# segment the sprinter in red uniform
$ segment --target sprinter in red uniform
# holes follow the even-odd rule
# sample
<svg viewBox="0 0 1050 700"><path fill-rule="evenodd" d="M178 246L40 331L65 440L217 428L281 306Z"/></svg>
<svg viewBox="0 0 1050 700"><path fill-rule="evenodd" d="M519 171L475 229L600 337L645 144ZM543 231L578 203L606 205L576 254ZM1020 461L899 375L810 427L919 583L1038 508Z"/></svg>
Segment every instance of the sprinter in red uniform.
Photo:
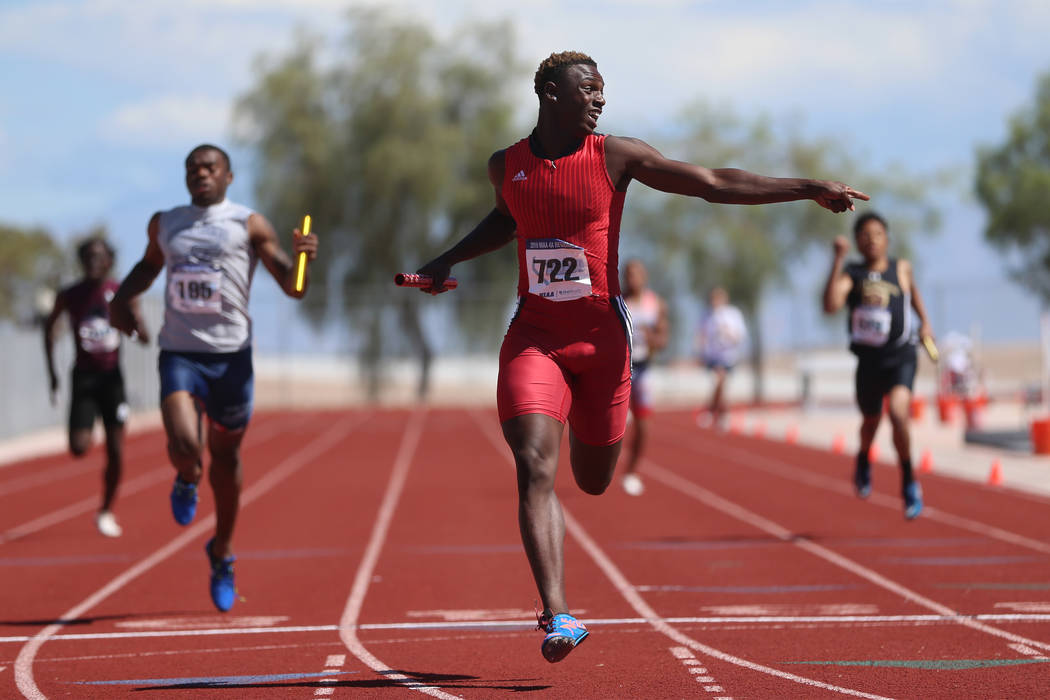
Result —
<svg viewBox="0 0 1050 700"><path fill-rule="evenodd" d="M422 291L440 293L453 265L497 249L517 238L520 302L501 349L497 397L502 430L514 457L518 476L519 522L523 543L544 606L539 626L547 633L540 650L549 663L560 661L589 634L583 624L570 615L565 595L563 555L564 521L553 487L564 423L570 424L570 461L577 485L588 494L601 495L611 482L620 450L630 398L630 320L619 294L618 247L620 220L627 186L634 178L657 190L698 197L718 203L757 204L809 199L837 213L853 208L852 199L869 197L839 182L766 177L735 169L714 170L668 159L639 139L596 134L597 121L605 105L604 82L593 59L579 52L562 52L543 60L534 77L539 103L538 123L528 137L490 157L487 171L495 191L495 208L460 242L418 270L433 277L433 286Z"/></svg>

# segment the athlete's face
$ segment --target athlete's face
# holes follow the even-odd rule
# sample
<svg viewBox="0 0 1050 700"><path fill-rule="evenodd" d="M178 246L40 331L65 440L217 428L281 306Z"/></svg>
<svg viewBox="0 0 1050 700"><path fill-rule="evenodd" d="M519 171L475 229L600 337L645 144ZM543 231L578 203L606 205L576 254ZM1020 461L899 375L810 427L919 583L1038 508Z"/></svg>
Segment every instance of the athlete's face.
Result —
<svg viewBox="0 0 1050 700"><path fill-rule="evenodd" d="M870 219L856 233L855 238L858 249L867 262L880 261L886 254L888 246L888 234L882 223L875 219Z"/></svg>
<svg viewBox="0 0 1050 700"><path fill-rule="evenodd" d="M188 158L185 165L186 169L185 181L193 203L199 206L208 206L222 201L225 197L226 190L231 182L233 177L222 154L217 151L206 149L194 153Z"/></svg>
<svg viewBox="0 0 1050 700"><path fill-rule="evenodd" d="M108 274L113 264L113 260L106 246L101 242L93 242L86 250L81 258L81 262L84 272L84 277L89 280L95 281L99 281L105 278Z"/></svg>
<svg viewBox="0 0 1050 700"><path fill-rule="evenodd" d="M558 109L563 126L577 132L582 136L595 132L599 118L606 103L603 92L605 82L595 66L584 64L577 64L568 67L559 83L556 93L558 100Z"/></svg>

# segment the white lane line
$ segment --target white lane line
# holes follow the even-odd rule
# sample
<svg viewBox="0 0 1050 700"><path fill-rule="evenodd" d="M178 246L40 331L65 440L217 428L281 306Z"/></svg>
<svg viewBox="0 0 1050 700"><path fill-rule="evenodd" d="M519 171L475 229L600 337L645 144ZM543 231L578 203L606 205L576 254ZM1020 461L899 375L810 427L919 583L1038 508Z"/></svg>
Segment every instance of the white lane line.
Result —
<svg viewBox="0 0 1050 700"><path fill-rule="evenodd" d="M748 625L771 627L798 625L857 625L912 626L932 624L956 624L962 618L988 622L1016 622L1035 623L1050 622L1050 614L1003 613L1003 614L946 615L924 614L897 615L731 616L692 616L663 618L670 624L719 626ZM48 641L76 641L247 635L333 632L341 630L339 625L330 625L199 629L100 633L57 634L50 637ZM511 630L534 631L535 621L512 620L472 622L428 622L368 623L356 625L356 629L373 631L506 629ZM587 619L587 626L631 626L648 624L646 617L629 618ZM23 643L33 638L29 635L0 637L0 643Z"/></svg>
<svg viewBox="0 0 1050 700"><path fill-rule="evenodd" d="M99 498L96 494L22 524L14 526L0 534L0 545L9 542L70 519L97 510L99 505ZM172 471L170 467L151 470L122 484L120 488L121 497L127 497L171 477Z"/></svg>
<svg viewBox="0 0 1050 700"><path fill-rule="evenodd" d="M696 676L696 682L703 684L714 684L718 682L712 677L709 672L693 654L689 648L677 646L669 648L672 655L682 663L690 675ZM719 687L718 692L722 692L721 687L716 685L711 685L710 687ZM727 700L732 700L732 698L727 698Z"/></svg>
<svg viewBox="0 0 1050 700"><path fill-rule="evenodd" d="M0 533L0 545L20 538L78 516L93 512L98 509L99 499L98 495L93 495L69 505L38 517L28 522L13 527ZM121 484L120 489L120 497L125 498L166 480L171 480L173 471L170 465L152 470ZM251 444L252 447L273 438L279 432L269 432ZM144 456L148 456L152 451L145 451ZM163 460L168 461L166 455Z"/></svg>
<svg viewBox="0 0 1050 700"><path fill-rule="evenodd" d="M799 548L920 606L946 617L954 617L959 624L987 634L1011 641L1050 650L1050 643L1040 642L993 627L965 616L944 605L922 595L850 559L811 541L797 538L786 528L716 494L646 459L645 468L652 478L675 490L727 515L750 525Z"/></svg>
<svg viewBox="0 0 1050 700"><path fill-rule="evenodd" d="M743 449L720 445L717 451L696 445L694 440L678 440L676 444L685 445L690 451L712 458L729 459L746 466L780 477L838 493L856 501L852 486L843 479L835 479L811 472L781 460L760 456ZM994 526L968 518L955 515L927 505L923 508L922 518L937 521L985 536L1044 553L1050 554L1050 544ZM901 500L873 491L868 502L900 512ZM696 433L677 426L667 426L672 430L695 437Z"/></svg>
<svg viewBox="0 0 1050 700"><path fill-rule="evenodd" d="M386 491L377 514L370 538L359 566L345 607L339 623L340 638L351 653L383 678L403 686L443 700L459 700L456 696L446 693L437 687L425 684L410 676L396 672L370 652L359 639L357 633L359 616L381 551L384 544L421 436L426 415L426 408L413 411L403 433Z"/></svg>
<svg viewBox="0 0 1050 700"><path fill-rule="evenodd" d="M1037 650L1022 644L1014 643L1007 646L1022 654L1028 656L1041 660L1045 660L1049 658Z"/></svg>
<svg viewBox="0 0 1050 700"><path fill-rule="evenodd" d="M294 455L286 459L242 492L240 503L242 509L282 481L336 445L357 425L367 418L354 416L342 419ZM139 576L148 571L214 526L215 519L213 514L192 525L168 543L113 579L100 589L62 615L59 619L68 620L77 618ZM26 698L41 700L47 697L38 688L33 677L32 666L37 653L42 645L64 626L60 624L51 624L32 637L20 651L15 661L15 675L17 686Z"/></svg>
<svg viewBox="0 0 1050 700"><path fill-rule="evenodd" d="M655 629L680 645L713 658L754 671L794 682L806 686L819 688L851 696L880 700L889 700L883 696L875 695L814 680L752 662L698 642L671 626L667 619L660 617L656 612L641 596L635 588L563 505L563 516L567 530L601 570L629 605ZM480 431L496 450L513 465L513 461L505 448L494 436L475 411L469 411Z"/></svg>
<svg viewBox="0 0 1050 700"><path fill-rule="evenodd" d="M346 654L333 654L326 657L325 665L326 669L340 668L344 665L346 658ZM334 688L326 688L323 687L315 689L314 697L334 695ZM336 678L323 678L318 682L323 683L334 683Z"/></svg>

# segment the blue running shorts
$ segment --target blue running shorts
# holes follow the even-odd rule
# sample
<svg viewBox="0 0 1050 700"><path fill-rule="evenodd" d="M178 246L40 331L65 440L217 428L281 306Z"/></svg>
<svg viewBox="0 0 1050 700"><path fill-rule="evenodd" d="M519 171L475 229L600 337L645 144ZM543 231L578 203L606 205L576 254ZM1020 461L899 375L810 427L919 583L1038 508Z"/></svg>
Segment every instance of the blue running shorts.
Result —
<svg viewBox="0 0 1050 700"><path fill-rule="evenodd" d="M176 391L187 391L203 406L210 421L221 428L231 431L241 430L247 426L252 413L254 387L251 347L232 353L181 352L161 350L158 361L161 389L161 401Z"/></svg>

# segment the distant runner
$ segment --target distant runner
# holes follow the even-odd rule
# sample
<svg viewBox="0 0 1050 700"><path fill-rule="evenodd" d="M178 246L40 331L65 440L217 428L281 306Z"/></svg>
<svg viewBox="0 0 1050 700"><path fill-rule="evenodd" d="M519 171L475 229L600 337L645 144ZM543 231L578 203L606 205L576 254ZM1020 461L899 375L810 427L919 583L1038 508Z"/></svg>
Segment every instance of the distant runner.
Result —
<svg viewBox="0 0 1050 700"><path fill-rule="evenodd" d="M666 305L663 299L648 287L648 273L641 260L629 260L624 267L623 297L629 311L633 326L631 359L632 363L630 408L632 420L627 427L628 438L624 457L625 471L622 481L623 488L630 495L638 496L644 492L644 485L636 471L647 439L649 418L652 412L651 399L648 384L648 368L652 355L665 348L669 339L669 325Z"/></svg>
<svg viewBox="0 0 1050 700"><path fill-rule="evenodd" d="M69 315L76 356L70 379L71 393L68 440L69 450L74 457L84 457L91 445L92 431L96 417L101 417L105 431L106 453L102 501L95 520L98 531L108 537L119 537L124 533L112 510L122 474L122 455L128 411L124 381L120 366L120 333L110 325L109 304L119 286L109 276L114 263L114 251L103 238L90 238L78 247L78 257L83 270L82 280L58 292L53 308L44 325L44 348L49 373L51 399L54 404L59 383L53 360L54 330L63 311ZM148 335L136 306L130 309L131 330L144 345L148 342Z"/></svg>
<svg viewBox="0 0 1050 700"><path fill-rule="evenodd" d="M701 349L701 362L714 374L714 385L709 405L709 425L724 430L727 412L727 403L725 397L725 385L728 375L739 361L747 339L747 329L743 315L737 307L730 304L728 294L723 287L714 287L709 293L708 308L701 319L699 331L699 342Z"/></svg>
<svg viewBox="0 0 1050 700"><path fill-rule="evenodd" d="M915 282L911 262L888 257L888 226L880 215L870 212L858 217L854 225L854 238L864 261L843 265L850 244L844 236L837 237L833 244L833 260L823 296L824 312L831 314L846 306L849 310L850 349L858 358L855 380L856 400L861 412L860 443L854 470L854 484L859 498L867 498L871 491L870 448L881 420L884 398L888 396L890 422L901 471L901 486L905 517L910 520L919 516L923 506L921 485L915 480L912 467L909 419L913 384L917 366L917 345L921 338L934 338L923 301Z"/></svg>

